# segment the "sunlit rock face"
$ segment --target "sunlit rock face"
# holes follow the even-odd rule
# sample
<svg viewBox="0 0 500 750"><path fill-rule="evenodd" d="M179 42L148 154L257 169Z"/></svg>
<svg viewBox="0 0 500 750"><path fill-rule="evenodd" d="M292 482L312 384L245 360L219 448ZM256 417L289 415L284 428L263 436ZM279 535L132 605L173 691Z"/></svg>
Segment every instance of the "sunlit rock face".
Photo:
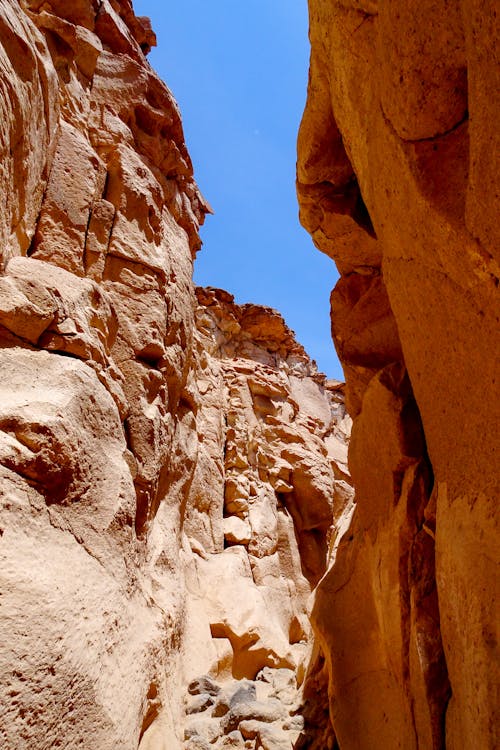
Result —
<svg viewBox="0 0 500 750"><path fill-rule="evenodd" d="M301 219L318 248L334 259L342 276L332 294L332 334L347 376L347 407L354 420L349 460L358 502L349 531L340 542L335 561L320 585L313 614L330 670L330 712L340 748L492 748L498 746L496 709L498 705L497 598L498 529L499 403L495 387L499 370L499 271L498 98L493 95L499 84L497 14L493 2L332 2L310 0L311 67L307 103L298 138L298 191Z"/></svg>
<svg viewBox="0 0 500 750"><path fill-rule="evenodd" d="M1 148L0 291L0 745L7 750L43 750L56 747L108 750L175 750L206 747L285 748L316 735L314 690L322 673L310 646L309 594L327 569L329 551L339 538L334 518L348 518L353 506L346 452L351 420L345 415L343 387L322 377L276 311L252 305L239 306L222 290L194 290L191 263L200 245L198 229L208 208L195 185L176 103L144 58L155 40L148 20L135 18L129 0L28 1L4 0L0 5ZM326 714L323 749L334 744Z"/></svg>
<svg viewBox="0 0 500 750"><path fill-rule="evenodd" d="M176 103L144 58L154 40L148 21L135 18L130 2L54 2L3 2L0 9L0 49L2 94L1 141L0 411L1 533L0 539L2 606L0 623L1 745L6 748L136 748L146 725L162 712L167 745L173 747L181 710L176 701L185 594L179 557L182 528L181 506L197 460L193 409L183 407L191 378L195 299L191 282L193 253L199 248L198 227L207 209L193 180Z"/></svg>

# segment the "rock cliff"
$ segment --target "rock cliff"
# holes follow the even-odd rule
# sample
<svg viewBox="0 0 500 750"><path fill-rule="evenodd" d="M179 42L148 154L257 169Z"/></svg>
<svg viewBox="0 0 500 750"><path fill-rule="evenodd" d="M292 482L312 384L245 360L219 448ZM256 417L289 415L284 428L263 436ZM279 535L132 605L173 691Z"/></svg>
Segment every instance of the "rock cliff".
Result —
<svg viewBox="0 0 500 750"><path fill-rule="evenodd" d="M309 742L316 718L314 696L325 673L310 636L308 595L327 569L334 517L348 518L353 506L346 452L351 420L345 413L342 385L322 377L277 312L252 305L238 306L225 291L192 287L192 261L200 245L198 228L209 208L196 187L175 100L144 59L155 39L148 20L135 17L129 0L0 0L1 165L0 268L0 743L5 750L76 748L164 750L236 747L278 749ZM333 743L327 714L322 713L325 742Z"/></svg>
<svg viewBox="0 0 500 750"><path fill-rule="evenodd" d="M166 717L166 746L176 747L167 735L178 723L179 666L185 593L179 556L182 530L181 508L196 462L195 424L190 392L194 321L192 257L199 245L197 230L207 208L194 183L177 107L169 91L143 58L154 39L147 21L135 18L130 2L19 2L3 0L0 15L2 107L0 188L2 192L0 306L0 454L2 506L0 551L2 588L1 647L1 746L8 748L77 747L132 748L160 710Z"/></svg>
<svg viewBox="0 0 500 750"><path fill-rule="evenodd" d="M498 567L499 427L499 205L498 154L499 26L494 2L346 1L309 0L311 57L308 97L298 139L298 191L301 219L319 249L334 259L342 276L331 295L333 337L346 372L348 409L354 420L349 457L357 503L351 524L318 591L312 617L328 664L331 717L340 749L498 748Z"/></svg>

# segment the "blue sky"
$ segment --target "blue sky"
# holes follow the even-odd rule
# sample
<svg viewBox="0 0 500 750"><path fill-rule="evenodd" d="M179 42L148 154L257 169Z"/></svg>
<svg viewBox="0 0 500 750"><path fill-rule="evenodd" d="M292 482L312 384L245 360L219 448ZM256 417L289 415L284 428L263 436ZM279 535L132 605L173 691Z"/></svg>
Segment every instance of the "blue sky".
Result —
<svg viewBox="0 0 500 750"><path fill-rule="evenodd" d="M296 137L306 95L309 50L306 0L169 0L133 0L136 14L150 16L159 44L150 54L150 62L164 79L180 105L185 134L199 186L215 212L201 229L204 245L195 262L195 283L224 288L235 296L237 303L254 302L278 309L320 369L330 377L343 378L330 336L329 294L338 277L333 262L314 248L312 241L299 224L295 187Z"/></svg>

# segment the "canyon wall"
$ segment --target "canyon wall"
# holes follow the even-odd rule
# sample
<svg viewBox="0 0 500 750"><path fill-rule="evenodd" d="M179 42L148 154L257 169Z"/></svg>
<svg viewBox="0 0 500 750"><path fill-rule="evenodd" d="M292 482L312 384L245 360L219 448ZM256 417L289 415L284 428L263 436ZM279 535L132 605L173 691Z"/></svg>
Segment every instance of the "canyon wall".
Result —
<svg viewBox="0 0 500 750"><path fill-rule="evenodd" d="M319 587L312 617L329 667L329 700L332 720L340 750L405 748L492 749L498 746L498 529L500 401L498 397L499 352L499 184L498 180L500 43L495 3L464 0L460 3L369 0L309 0L311 59L307 102L299 134L297 183L301 220L319 249L335 260L341 276L331 296L332 334L345 371L347 407L354 420L349 462L358 501L351 525Z"/></svg>
<svg viewBox="0 0 500 750"><path fill-rule="evenodd" d="M197 735L211 747L243 747L237 728L248 743L244 747L275 750L307 746L317 734L314 693L323 676L311 636L309 599L312 590L325 572L334 535L333 520L349 517L354 504L347 464L347 446L351 424L344 407L343 384L327 380L316 369L279 314L270 309L250 304L238 306L227 292L215 289L197 289L195 367L198 452L196 467L183 514L184 554L186 554L187 610L183 673L194 682L195 697L187 697L186 737L192 750L201 749ZM197 684L204 674L210 674L220 692L210 700L206 693L202 704ZM327 715L323 717L323 734L333 742ZM220 701L231 710L221 712ZM237 700L244 687L244 700Z"/></svg>
<svg viewBox="0 0 500 750"><path fill-rule="evenodd" d="M136 748L142 732L162 708L167 746L176 747L175 727L179 724L180 647L183 631L185 589L179 555L182 527L181 509L196 463L195 419L191 405L194 296L192 285L192 257L199 247L198 228L207 208L194 183L176 103L144 59L155 38L147 21L135 18L130 2L93 1L53 2L2 0L0 16L2 108L0 188L2 192L0 306L0 458L2 505L0 550L2 587L0 744L8 749L65 747Z"/></svg>
<svg viewBox="0 0 500 750"><path fill-rule="evenodd" d="M331 521L347 524L353 505L346 453L351 421L345 412L343 386L322 377L277 312L253 305L238 306L227 292L192 287L192 262L200 244L198 228L209 208L195 185L176 103L144 58L155 40L148 20L135 17L129 0L0 0L1 168L0 269L0 743L5 750L46 750L57 747L108 750L199 750L228 747L272 750L309 745L321 717L322 748L334 746L327 710L315 697L324 682L323 660L311 642L308 596L327 568L329 550L339 536Z"/></svg>

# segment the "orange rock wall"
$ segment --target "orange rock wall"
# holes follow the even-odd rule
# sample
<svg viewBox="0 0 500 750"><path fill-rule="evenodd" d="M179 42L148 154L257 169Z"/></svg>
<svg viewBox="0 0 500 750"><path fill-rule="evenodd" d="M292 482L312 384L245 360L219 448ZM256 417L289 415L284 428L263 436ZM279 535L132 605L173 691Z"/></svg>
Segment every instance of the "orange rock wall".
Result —
<svg viewBox="0 0 500 750"><path fill-rule="evenodd" d="M298 138L298 191L301 219L318 248L334 259L342 276L332 293L332 334L346 373L348 407L354 421L349 461L356 491L357 506L349 532L342 538L334 563L320 585L313 616L330 664L330 712L340 748L493 748L498 746L498 645L498 580L495 575L498 559L499 401L497 397L499 334L498 140L499 30L494 3L398 2L310 0L311 63L307 103Z"/></svg>

